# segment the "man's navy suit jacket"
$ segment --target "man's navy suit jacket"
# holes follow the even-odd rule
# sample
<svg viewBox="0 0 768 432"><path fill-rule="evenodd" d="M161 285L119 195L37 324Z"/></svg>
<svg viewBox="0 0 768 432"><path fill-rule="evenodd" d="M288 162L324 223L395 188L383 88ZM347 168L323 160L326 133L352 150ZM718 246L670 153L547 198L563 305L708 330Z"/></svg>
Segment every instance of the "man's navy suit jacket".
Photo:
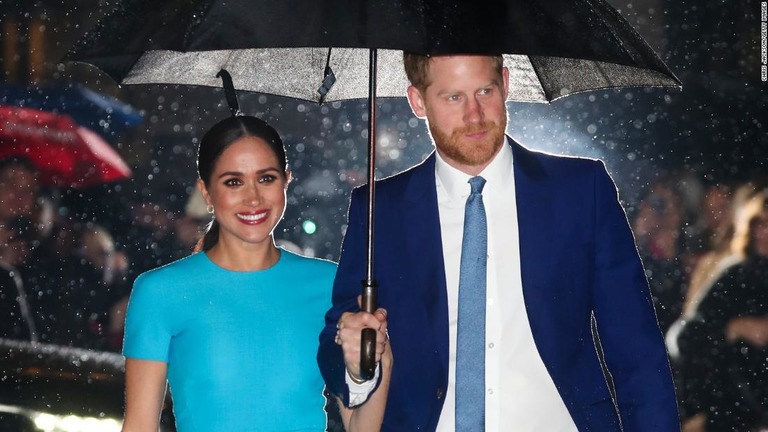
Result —
<svg viewBox="0 0 768 432"><path fill-rule="evenodd" d="M616 188L600 161L556 156L531 151L508 139L513 153L523 291L525 304L536 347L579 431L680 431L674 390L665 347L659 330L644 273L625 214L617 198ZM434 153L420 165L376 184L374 275L379 284L379 305L388 310L388 326L394 363L383 431L434 431L441 412L448 379L448 311L445 276L435 182L435 157ZM326 317L326 326L320 336L319 365L330 392L349 400L341 348L334 343L337 322L342 312L359 310L356 300L365 275L367 187L354 190L349 211L349 220L333 292L333 305ZM611 396L593 340L591 320L594 314L605 360L615 386L615 401Z"/></svg>

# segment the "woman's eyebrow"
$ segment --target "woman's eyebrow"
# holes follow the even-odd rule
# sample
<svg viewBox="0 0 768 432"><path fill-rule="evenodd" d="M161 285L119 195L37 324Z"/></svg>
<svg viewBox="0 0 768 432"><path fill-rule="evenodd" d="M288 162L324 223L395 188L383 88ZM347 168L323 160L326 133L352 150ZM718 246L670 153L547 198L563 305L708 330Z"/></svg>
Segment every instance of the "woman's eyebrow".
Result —
<svg viewBox="0 0 768 432"><path fill-rule="evenodd" d="M217 177L220 178L228 176L243 176L244 174L243 172L237 171L227 171L222 173ZM262 174L267 172L274 171L280 173L279 169L275 167L269 167L254 171L258 174Z"/></svg>

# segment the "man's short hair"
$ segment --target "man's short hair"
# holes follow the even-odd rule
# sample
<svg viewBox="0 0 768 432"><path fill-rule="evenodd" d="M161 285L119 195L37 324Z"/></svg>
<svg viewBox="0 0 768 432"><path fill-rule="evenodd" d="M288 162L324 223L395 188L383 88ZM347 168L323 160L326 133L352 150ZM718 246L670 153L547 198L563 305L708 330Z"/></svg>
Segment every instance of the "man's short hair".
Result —
<svg viewBox="0 0 768 432"><path fill-rule="evenodd" d="M403 52L403 58L404 68L409 82L421 92L423 93L430 84L427 77L429 64L433 56L419 54L408 52ZM502 75L503 63L503 55L490 55L493 61L493 65L499 75Z"/></svg>

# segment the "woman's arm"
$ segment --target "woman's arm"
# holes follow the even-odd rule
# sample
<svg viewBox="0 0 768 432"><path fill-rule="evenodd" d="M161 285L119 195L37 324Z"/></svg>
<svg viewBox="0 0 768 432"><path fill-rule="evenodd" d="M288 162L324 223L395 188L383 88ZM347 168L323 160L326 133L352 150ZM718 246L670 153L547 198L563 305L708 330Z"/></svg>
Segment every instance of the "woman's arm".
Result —
<svg viewBox="0 0 768 432"><path fill-rule="evenodd" d="M157 432L159 427L159 421L165 395L167 366L166 362L134 359L128 358L126 362L126 409L122 432Z"/></svg>
<svg viewBox="0 0 768 432"><path fill-rule="evenodd" d="M366 432L373 431L380 431L385 411L393 363L393 358L389 343L386 343L384 352L381 358L381 381L376 389L365 403L354 408L349 408L345 407L343 402L337 398L337 403L339 407L342 421L347 432L353 432L362 431Z"/></svg>

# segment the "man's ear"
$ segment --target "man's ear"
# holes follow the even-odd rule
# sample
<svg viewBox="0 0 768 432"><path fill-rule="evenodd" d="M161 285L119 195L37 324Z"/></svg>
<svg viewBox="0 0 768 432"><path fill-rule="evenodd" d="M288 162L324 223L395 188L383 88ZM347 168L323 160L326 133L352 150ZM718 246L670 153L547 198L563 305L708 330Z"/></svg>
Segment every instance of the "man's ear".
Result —
<svg viewBox="0 0 768 432"><path fill-rule="evenodd" d="M502 68L502 74L504 93L504 100L506 101L508 97L509 87L509 71L507 67L503 67L505 68Z"/></svg>
<svg viewBox="0 0 768 432"><path fill-rule="evenodd" d="M426 110L423 97L420 91L414 86L410 85L407 90L407 96L410 106L416 117L423 119L426 118Z"/></svg>

